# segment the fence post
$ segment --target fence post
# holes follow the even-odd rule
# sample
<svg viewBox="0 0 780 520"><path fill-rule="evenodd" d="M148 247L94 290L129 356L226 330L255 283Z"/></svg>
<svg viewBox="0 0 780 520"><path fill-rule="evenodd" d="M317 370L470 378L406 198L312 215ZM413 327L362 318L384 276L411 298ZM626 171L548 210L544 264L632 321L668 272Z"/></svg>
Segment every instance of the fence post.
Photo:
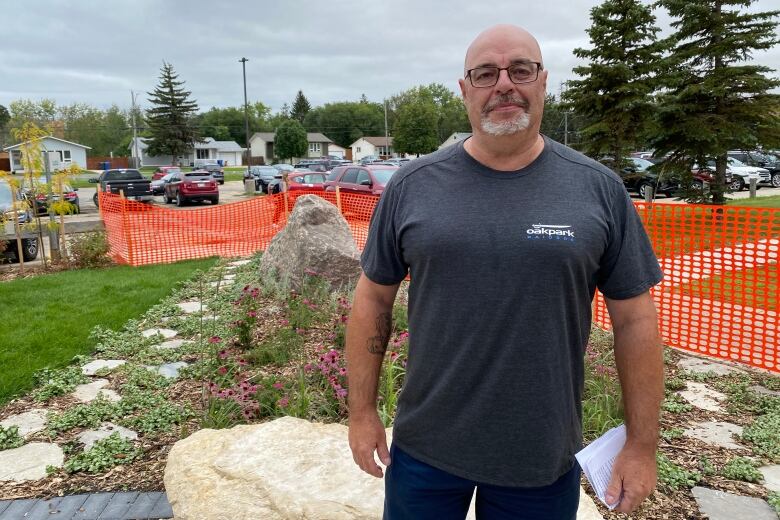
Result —
<svg viewBox="0 0 780 520"><path fill-rule="evenodd" d="M344 214L342 212L342 208L340 192L340 188L337 184L336 189L336 195L337 207L340 214Z"/></svg>
<svg viewBox="0 0 780 520"><path fill-rule="evenodd" d="M282 178L282 186L283 190L285 213L285 220L288 220L289 216L289 202L288 195L289 191L288 178L288 173L283 171Z"/></svg>
<svg viewBox="0 0 780 520"><path fill-rule="evenodd" d="M134 259L132 235L129 223L128 224L127 210L126 208L127 200L124 193L124 190L120 190L122 213L122 228L126 238L128 253L128 262L130 265L134 265Z"/></svg>
<svg viewBox="0 0 780 520"><path fill-rule="evenodd" d="M644 192L644 198L645 202L650 203L652 203L654 198L655 192L655 187L653 186L648 186Z"/></svg>
<svg viewBox="0 0 780 520"><path fill-rule="evenodd" d="M757 185L758 179L755 177L751 177L749 180L749 198L754 199L752 198L756 198Z"/></svg>

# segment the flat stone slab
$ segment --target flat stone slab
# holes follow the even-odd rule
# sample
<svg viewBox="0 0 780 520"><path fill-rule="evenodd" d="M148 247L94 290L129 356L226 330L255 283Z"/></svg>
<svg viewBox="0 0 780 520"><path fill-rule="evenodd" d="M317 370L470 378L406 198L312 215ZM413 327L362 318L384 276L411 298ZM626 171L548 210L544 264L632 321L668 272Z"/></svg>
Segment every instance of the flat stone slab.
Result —
<svg viewBox="0 0 780 520"><path fill-rule="evenodd" d="M677 392L680 396L691 404L701 409L716 412L721 411L720 402L726 399L725 395L710 388L706 384L689 381L686 384L686 389Z"/></svg>
<svg viewBox="0 0 780 520"><path fill-rule="evenodd" d="M251 261L252 260L245 259L243 260L238 260L231 262L226 265L230 266L242 266L250 263Z"/></svg>
<svg viewBox="0 0 780 520"><path fill-rule="evenodd" d="M712 373L718 375L729 375L727 374L742 372L738 369L718 362L692 357L684 357L678 361L678 367L689 372L698 373Z"/></svg>
<svg viewBox="0 0 780 520"><path fill-rule="evenodd" d="M174 378L178 377L178 373L180 369L189 365L185 362L175 362L157 366L146 366L146 368L156 372L161 375L168 378Z"/></svg>
<svg viewBox="0 0 780 520"><path fill-rule="evenodd" d="M96 430L87 430L78 435L77 438L80 442L84 444L84 451L88 450L99 440L105 439L114 433L118 432L120 437L126 439L135 440L138 438L138 434L134 431L114 424L109 422L105 422Z"/></svg>
<svg viewBox="0 0 780 520"><path fill-rule="evenodd" d="M199 301L178 302L177 306L185 313L190 314L194 313L205 312L208 310L208 306L205 304L203 304Z"/></svg>
<svg viewBox="0 0 780 520"><path fill-rule="evenodd" d="M72 395L79 401L86 403L93 401L100 395L102 395L110 401L115 402L120 401L121 397L113 390L103 388L109 384L109 381L105 379L98 379L88 384L77 385Z"/></svg>
<svg viewBox="0 0 780 520"><path fill-rule="evenodd" d="M178 334L175 330L163 328L152 328L142 331L141 333L143 337L148 338L153 336L160 335L167 339L173 338Z"/></svg>
<svg viewBox="0 0 780 520"><path fill-rule="evenodd" d="M62 449L54 443L28 443L18 448L0 451L0 481L12 481L19 482L31 480L36 480L46 477L46 466L62 467L64 460L64 455Z"/></svg>
<svg viewBox="0 0 780 520"><path fill-rule="evenodd" d="M692 493L699 507L700 512L707 516L711 520L777 520L777 515L773 509L766 501L757 498L741 496L721 491L717 491L697 486L692 489Z"/></svg>
<svg viewBox="0 0 780 520"><path fill-rule="evenodd" d="M159 349L176 349L188 342L183 339L172 339L153 346L154 348Z"/></svg>
<svg viewBox="0 0 780 520"><path fill-rule="evenodd" d="M683 435L697 439L707 443L729 449L744 449L744 447L736 443L733 439L734 435L740 436L743 431L742 427L731 423L712 421L710 422L698 423L691 428L685 430Z"/></svg>
<svg viewBox="0 0 780 520"><path fill-rule="evenodd" d="M230 274L226 274L222 277L223 279L224 280L228 280L232 281L235 279L236 275L232 273L228 273Z"/></svg>
<svg viewBox="0 0 780 520"><path fill-rule="evenodd" d="M103 369L113 370L113 369L126 363L126 360L102 360L98 359L90 362L83 366L82 367L82 374L89 376L93 376L99 371Z"/></svg>
<svg viewBox="0 0 780 520"><path fill-rule="evenodd" d="M748 388L755 393L776 397L780 397L780 391L775 391L771 390L759 385L755 385Z"/></svg>
<svg viewBox="0 0 780 520"><path fill-rule="evenodd" d="M25 437L41 431L45 428L46 422L47 411L43 409L35 409L19 414L10 416L2 421L0 421L0 426L7 429L14 426L18 426L18 432L20 436Z"/></svg>
<svg viewBox="0 0 780 520"><path fill-rule="evenodd" d="M764 466L759 468L759 470L762 474L764 478L764 486L768 489L780 493L780 465L772 465L768 466Z"/></svg>

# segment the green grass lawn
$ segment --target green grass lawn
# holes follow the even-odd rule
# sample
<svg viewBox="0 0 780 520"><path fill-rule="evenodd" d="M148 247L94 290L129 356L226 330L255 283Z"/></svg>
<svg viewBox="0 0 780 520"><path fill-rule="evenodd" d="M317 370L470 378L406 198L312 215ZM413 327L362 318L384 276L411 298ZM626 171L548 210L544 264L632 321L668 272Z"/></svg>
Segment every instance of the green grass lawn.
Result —
<svg viewBox="0 0 780 520"><path fill-rule="evenodd" d="M130 319L138 317L172 291L177 283L190 277L195 269L209 269L217 259L206 259L139 267L118 266L97 270L74 270L0 283L0 405L32 387L32 373L44 367L64 367L78 354L89 354L94 350L87 338L95 325L118 329Z"/></svg>
<svg viewBox="0 0 780 520"><path fill-rule="evenodd" d="M729 272L703 279L696 280L676 286L672 291L698 297L728 302L741 305L774 310L778 310L778 295L780 291L780 282L778 278L778 264L772 263L754 268Z"/></svg>
<svg viewBox="0 0 780 520"><path fill-rule="evenodd" d="M742 199L729 201L727 205L734 206L764 207L769 208L780 208L780 195L774 195L776 196L758 197L751 199Z"/></svg>

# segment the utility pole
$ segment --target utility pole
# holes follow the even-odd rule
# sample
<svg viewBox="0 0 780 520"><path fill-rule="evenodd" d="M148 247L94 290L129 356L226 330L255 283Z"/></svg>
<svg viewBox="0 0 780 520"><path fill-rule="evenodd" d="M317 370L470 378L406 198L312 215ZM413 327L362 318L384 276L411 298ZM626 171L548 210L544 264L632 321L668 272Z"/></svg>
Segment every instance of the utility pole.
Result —
<svg viewBox="0 0 780 520"><path fill-rule="evenodd" d="M385 139L385 149L386 159L390 159L389 146L387 119L387 102L385 98L384 103L384 117Z"/></svg>
<svg viewBox="0 0 780 520"><path fill-rule="evenodd" d="M564 145L568 147L568 111L564 111L564 127L565 125L564 134Z"/></svg>
<svg viewBox="0 0 780 520"><path fill-rule="evenodd" d="M245 63L250 60L244 57L243 57L238 61L242 63L243 77L244 99L245 130L246 148L246 163L247 171L246 176L249 177L250 173L251 154L249 134L248 111L248 106L246 84L246 80Z"/></svg>
<svg viewBox="0 0 780 520"><path fill-rule="evenodd" d="M44 148L44 171L47 187L47 196L48 214L50 223L49 228L49 244L52 263L60 260L60 240L53 207L52 178L50 159L49 151Z"/></svg>
<svg viewBox="0 0 780 520"><path fill-rule="evenodd" d="M138 148L137 128L136 123L136 109L135 105L136 95L131 89L131 114L133 130L133 144L134 148L135 162L134 167L139 168L141 167L141 163Z"/></svg>

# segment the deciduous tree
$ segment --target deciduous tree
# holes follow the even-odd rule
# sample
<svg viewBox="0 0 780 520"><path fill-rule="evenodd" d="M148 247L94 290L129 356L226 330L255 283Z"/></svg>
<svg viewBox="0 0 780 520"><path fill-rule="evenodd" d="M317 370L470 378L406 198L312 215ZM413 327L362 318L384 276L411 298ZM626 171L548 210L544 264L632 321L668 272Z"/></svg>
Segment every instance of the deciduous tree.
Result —
<svg viewBox="0 0 780 520"><path fill-rule="evenodd" d="M398 112L393 129L393 147L397 153L420 154L427 154L437 149L440 143L437 131L437 123L438 117L436 108L431 101L421 100L410 102L403 105Z"/></svg>
<svg viewBox="0 0 780 520"><path fill-rule="evenodd" d="M283 159L289 159L305 157L308 150L308 142L306 130L297 120L289 119L280 125L276 131L274 143L274 152L277 157Z"/></svg>

